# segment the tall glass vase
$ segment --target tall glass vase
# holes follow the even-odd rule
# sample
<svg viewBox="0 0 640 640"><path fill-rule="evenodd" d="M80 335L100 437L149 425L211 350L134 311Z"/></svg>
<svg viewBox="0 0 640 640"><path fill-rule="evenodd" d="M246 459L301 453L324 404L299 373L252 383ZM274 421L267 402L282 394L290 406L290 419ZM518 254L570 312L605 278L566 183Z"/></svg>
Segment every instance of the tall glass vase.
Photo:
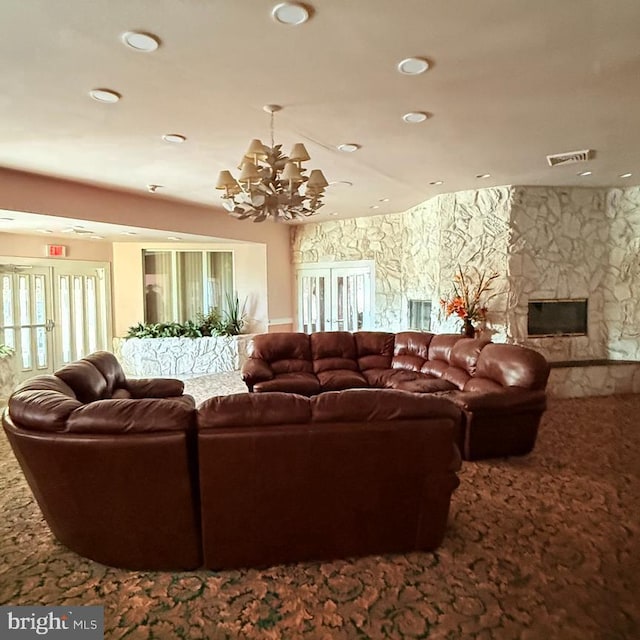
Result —
<svg viewBox="0 0 640 640"><path fill-rule="evenodd" d="M476 330L472 322L469 318L463 318L463 326L461 332L465 337L474 338Z"/></svg>

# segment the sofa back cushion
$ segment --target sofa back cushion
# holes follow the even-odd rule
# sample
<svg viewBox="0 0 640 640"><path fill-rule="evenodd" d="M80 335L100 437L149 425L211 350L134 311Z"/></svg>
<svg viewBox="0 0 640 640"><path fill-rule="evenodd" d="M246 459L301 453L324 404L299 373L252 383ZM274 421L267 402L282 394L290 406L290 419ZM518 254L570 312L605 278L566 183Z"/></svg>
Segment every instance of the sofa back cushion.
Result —
<svg viewBox="0 0 640 640"><path fill-rule="evenodd" d="M550 367L543 355L532 349L510 344L487 344L482 350L477 362L476 376L478 380L485 378L505 387L514 386L530 389L545 389L549 375ZM470 387L466 387L465 390L475 390Z"/></svg>
<svg viewBox="0 0 640 640"><path fill-rule="evenodd" d="M106 379L98 369L90 362L86 360L80 360L66 365L53 374L64 381L73 391L80 402L87 403L102 399L109 396L109 391Z"/></svg>
<svg viewBox="0 0 640 640"><path fill-rule="evenodd" d="M217 396L207 399L198 407L197 422L199 431L220 428L230 428L306 423L310 421L311 417L309 398L297 394L278 392L266 393L241 393L225 396Z"/></svg>
<svg viewBox="0 0 640 640"><path fill-rule="evenodd" d="M353 334L355 339L358 363L360 371L365 371L369 369L386 369L390 368L393 355L395 334L386 332L361 331Z"/></svg>
<svg viewBox="0 0 640 640"><path fill-rule="evenodd" d="M392 368L404 369L414 371L420 371L425 361L428 357L428 353L429 345L433 337L431 333L411 331L397 333L395 337L394 352L392 363Z"/></svg>
<svg viewBox="0 0 640 640"><path fill-rule="evenodd" d="M482 350L490 341L483 338L471 338L457 341L453 346L450 353L449 360L451 366L456 367L464 371L470 376L476 376L478 358Z"/></svg>
<svg viewBox="0 0 640 640"><path fill-rule="evenodd" d="M328 392L310 398L312 422L354 422L363 424L381 421L436 418L451 418L456 424L460 419L460 411L453 403L443 398L427 394L418 394L390 389L348 389L350 390Z"/></svg>
<svg viewBox="0 0 640 640"><path fill-rule="evenodd" d="M83 360L88 362L95 366L100 372L105 379L107 387L106 397L112 397L116 389L126 389L126 378L123 369L114 354L106 351L97 351L83 358Z"/></svg>
<svg viewBox="0 0 640 640"><path fill-rule="evenodd" d="M251 341L248 348L249 357L261 359L268 363L275 374L297 372L309 372L313 371L309 336L303 333L290 332L286 333L258 334Z"/></svg>
<svg viewBox="0 0 640 640"><path fill-rule="evenodd" d="M184 396L180 398L167 399L159 398L129 399L107 399L80 406L69 414L64 432L78 434L133 434L190 431L195 424L195 408L189 397Z"/></svg>
<svg viewBox="0 0 640 640"><path fill-rule="evenodd" d="M313 364L313 369L315 373L331 370L343 370L358 371L358 365L355 339L352 333L336 331L337 332L319 332L310 334L310 345Z"/></svg>

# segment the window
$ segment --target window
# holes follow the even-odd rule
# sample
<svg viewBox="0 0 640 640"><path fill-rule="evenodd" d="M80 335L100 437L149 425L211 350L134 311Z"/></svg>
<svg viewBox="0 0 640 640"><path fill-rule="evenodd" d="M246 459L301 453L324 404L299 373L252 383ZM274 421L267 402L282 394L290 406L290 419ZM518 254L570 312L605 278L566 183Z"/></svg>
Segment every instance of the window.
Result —
<svg viewBox="0 0 640 640"><path fill-rule="evenodd" d="M430 300L409 300L409 327L412 330L427 331L431 330L431 313L432 305Z"/></svg>
<svg viewBox="0 0 640 640"><path fill-rule="evenodd" d="M233 293L233 252L201 251L166 251L144 250L143 255L144 281L145 287L145 323L168 322L183 322L194 319L200 313L207 314L214 306L222 311L226 308L227 300Z"/></svg>

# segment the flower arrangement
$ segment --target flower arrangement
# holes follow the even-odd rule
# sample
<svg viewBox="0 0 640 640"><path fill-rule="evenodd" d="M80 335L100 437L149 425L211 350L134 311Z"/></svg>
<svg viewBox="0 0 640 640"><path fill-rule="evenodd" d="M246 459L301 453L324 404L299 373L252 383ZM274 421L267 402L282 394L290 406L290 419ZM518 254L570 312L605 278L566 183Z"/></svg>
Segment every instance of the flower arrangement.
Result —
<svg viewBox="0 0 640 640"><path fill-rule="evenodd" d="M441 298L440 303L447 318L454 314L463 320L465 332L472 335L474 334L472 322L485 320L488 310L486 305L482 304L481 298L490 288L492 281L499 277L497 272L489 275L474 268L475 276L466 275L458 264L458 270L453 279L453 293L447 298Z"/></svg>

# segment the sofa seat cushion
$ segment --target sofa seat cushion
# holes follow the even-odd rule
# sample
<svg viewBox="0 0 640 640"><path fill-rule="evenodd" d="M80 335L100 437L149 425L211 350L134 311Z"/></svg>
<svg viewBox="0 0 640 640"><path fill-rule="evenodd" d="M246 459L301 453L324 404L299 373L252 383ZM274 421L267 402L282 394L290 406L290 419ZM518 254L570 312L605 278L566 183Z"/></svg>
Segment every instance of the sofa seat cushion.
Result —
<svg viewBox="0 0 640 640"><path fill-rule="evenodd" d="M420 375L418 372L401 369L387 368L377 368L364 371L363 374L367 381L369 386L375 388L384 388L389 389L396 388L394 385L401 381L407 381L412 380Z"/></svg>
<svg viewBox="0 0 640 640"><path fill-rule="evenodd" d="M409 380L392 380L393 387L392 388L405 391L409 391L415 393L431 393L441 391L454 390L458 388L451 382L447 380L428 376L422 376Z"/></svg>
<svg viewBox="0 0 640 640"><path fill-rule="evenodd" d="M321 391L320 383L315 374L304 372L278 374L272 379L256 383L254 387L254 391L259 392L286 392L299 394L307 396L315 395Z"/></svg>
<svg viewBox="0 0 640 640"><path fill-rule="evenodd" d="M368 381L361 373L347 369L338 369L334 370L328 370L317 373L318 380L322 391L336 391L354 388L365 388L369 387Z"/></svg>

